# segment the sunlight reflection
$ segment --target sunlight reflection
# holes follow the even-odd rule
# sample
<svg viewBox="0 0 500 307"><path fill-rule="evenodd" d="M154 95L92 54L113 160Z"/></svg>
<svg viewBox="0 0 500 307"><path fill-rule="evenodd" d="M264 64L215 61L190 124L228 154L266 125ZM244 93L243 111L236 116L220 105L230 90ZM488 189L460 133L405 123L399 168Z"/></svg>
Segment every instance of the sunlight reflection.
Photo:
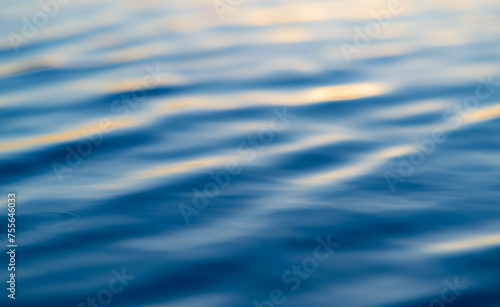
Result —
<svg viewBox="0 0 500 307"><path fill-rule="evenodd" d="M496 104L498 105L495 105L479 109L472 113L469 118L469 121L476 122L480 121L484 121L500 117L500 104Z"/></svg>
<svg viewBox="0 0 500 307"><path fill-rule="evenodd" d="M374 168L392 158L410 153L415 148L412 146L399 146L385 149L358 160L358 161L350 165L323 172L309 176L294 180L295 183L305 185L313 185L332 184L332 181L339 181L348 179L365 174Z"/></svg>
<svg viewBox="0 0 500 307"><path fill-rule="evenodd" d="M309 101L315 102L328 101L345 100L361 98L379 95L384 93L388 91L388 87L380 84L368 83L363 84L354 84L335 86L319 88L311 91L309 94Z"/></svg>
<svg viewBox="0 0 500 307"><path fill-rule="evenodd" d="M39 146L49 145L49 144L65 142L72 140L77 140L81 138L85 137L85 132L90 131L101 130L101 125L98 123L90 125L69 131L68 131L38 136L0 144L0 152L12 151ZM130 127L136 124L136 121L128 120L109 120L109 124L114 128L111 129L124 128Z"/></svg>
<svg viewBox="0 0 500 307"><path fill-rule="evenodd" d="M500 245L500 234L493 235L484 236L468 239L449 242L433 244L427 246L423 249L430 252L448 252L468 250L483 248L493 246Z"/></svg>

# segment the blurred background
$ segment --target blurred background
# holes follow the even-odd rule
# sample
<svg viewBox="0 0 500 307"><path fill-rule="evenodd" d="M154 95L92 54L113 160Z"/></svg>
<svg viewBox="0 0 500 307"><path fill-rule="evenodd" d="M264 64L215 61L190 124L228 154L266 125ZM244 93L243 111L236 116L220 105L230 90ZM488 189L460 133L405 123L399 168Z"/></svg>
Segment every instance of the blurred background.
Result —
<svg viewBox="0 0 500 307"><path fill-rule="evenodd" d="M492 307L500 304L500 257L500 2L491 0L465 1L360 1L228 0L140 1L0 1L0 175L1 277L7 281L7 193L17 194L17 295L14 303L2 289L1 306L145 306L150 307L311 306L376 307L459 306ZM325 244L339 244L320 261L316 251L325 256Z"/></svg>

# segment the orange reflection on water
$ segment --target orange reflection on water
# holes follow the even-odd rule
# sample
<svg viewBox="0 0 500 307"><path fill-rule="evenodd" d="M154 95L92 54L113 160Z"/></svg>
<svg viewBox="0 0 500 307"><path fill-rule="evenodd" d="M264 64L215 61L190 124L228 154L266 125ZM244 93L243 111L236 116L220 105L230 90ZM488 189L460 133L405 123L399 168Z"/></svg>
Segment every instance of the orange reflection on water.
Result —
<svg viewBox="0 0 500 307"><path fill-rule="evenodd" d="M338 181L339 180L344 180L364 174L368 172L377 166L391 158L404 155L410 153L414 147L411 146L401 146L385 149L363 158L348 166L326 171L296 180L296 183L306 185L312 185L331 184L332 180Z"/></svg>
<svg viewBox="0 0 500 307"><path fill-rule="evenodd" d="M373 0L369 1L358 1L357 6L353 7L350 2L317 1L304 3L305 2L298 2L292 3L284 1L278 6L254 7L247 6L244 11L240 10L232 13L236 16L230 16L224 21L227 23L245 25L265 26L274 25L296 23L311 22L327 20L338 20L347 19L354 20L359 19L374 20L371 11L377 9L385 9L387 5L387 1L383 0ZM358 9L361 5L364 9Z"/></svg>
<svg viewBox="0 0 500 307"><path fill-rule="evenodd" d="M328 101L345 100L355 99L379 95L388 91L387 87L379 84L371 83L365 83L363 84L354 84L335 86L319 88L310 91L308 100L314 102Z"/></svg>
<svg viewBox="0 0 500 307"><path fill-rule="evenodd" d="M146 179L153 178L166 175L180 173L184 173L202 168L208 167L212 167L226 163L231 160L232 157L228 156L220 156L218 157L204 158L185 162L173 163L159 169L156 167L151 170L141 171L132 176L133 178L138 179Z"/></svg>
<svg viewBox="0 0 500 307"><path fill-rule="evenodd" d="M94 124L83 127L74 130L50 134L38 136L0 144L0 152L12 151L17 150L33 147L46 145L68 141L75 140L85 137L86 133L92 133L92 131L100 130L105 132L100 124ZM132 126L137 122L130 120L109 120L109 124L107 127L111 126L113 128L111 129L124 128Z"/></svg>
<svg viewBox="0 0 500 307"><path fill-rule="evenodd" d="M477 110L470 115L469 120L473 122L482 121L484 121L500 117L500 104L499 104L487 107Z"/></svg>
<svg viewBox="0 0 500 307"><path fill-rule="evenodd" d="M449 252L475 249L488 247L493 246L500 245L500 234L493 234L495 235L490 235L467 239L429 245L423 248L429 252Z"/></svg>
<svg viewBox="0 0 500 307"><path fill-rule="evenodd" d="M0 76L15 75L13 74L21 73L38 70L54 68L61 66L63 59L62 57L46 56L47 57L40 58L33 60L22 60L22 61L3 64L0 68Z"/></svg>

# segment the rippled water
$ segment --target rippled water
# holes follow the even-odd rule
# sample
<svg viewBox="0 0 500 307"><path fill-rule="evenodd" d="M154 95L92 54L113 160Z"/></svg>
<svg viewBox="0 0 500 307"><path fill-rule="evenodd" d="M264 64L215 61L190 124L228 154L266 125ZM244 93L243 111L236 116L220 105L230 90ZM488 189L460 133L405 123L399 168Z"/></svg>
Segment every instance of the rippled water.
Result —
<svg viewBox="0 0 500 307"><path fill-rule="evenodd" d="M1 306L220 306L401 306L500 306L500 158L500 3L496 1L325 1L219 1L216 9L211 1L73 1L51 7L48 15L33 1L3 1L0 22L0 117L2 121L0 151L2 238L6 238L7 192L17 193L17 297L14 303L2 289ZM6 240L2 240L2 284L7 280Z"/></svg>

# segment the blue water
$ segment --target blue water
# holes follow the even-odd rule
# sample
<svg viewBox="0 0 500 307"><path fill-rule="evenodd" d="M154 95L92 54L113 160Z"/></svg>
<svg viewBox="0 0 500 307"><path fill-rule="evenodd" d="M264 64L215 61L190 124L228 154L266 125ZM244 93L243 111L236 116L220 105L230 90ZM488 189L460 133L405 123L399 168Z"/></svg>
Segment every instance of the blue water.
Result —
<svg viewBox="0 0 500 307"><path fill-rule="evenodd" d="M89 1L73 0L44 12L36 1L2 1L0 13L0 160L1 306L127 306L156 307L308 306L376 307L461 306L500 307L500 3L496 1L400 1L397 11L378 24L372 12L388 11L389 1L224 1L218 12L211 1ZM7 193L16 193L16 300L7 297Z"/></svg>

